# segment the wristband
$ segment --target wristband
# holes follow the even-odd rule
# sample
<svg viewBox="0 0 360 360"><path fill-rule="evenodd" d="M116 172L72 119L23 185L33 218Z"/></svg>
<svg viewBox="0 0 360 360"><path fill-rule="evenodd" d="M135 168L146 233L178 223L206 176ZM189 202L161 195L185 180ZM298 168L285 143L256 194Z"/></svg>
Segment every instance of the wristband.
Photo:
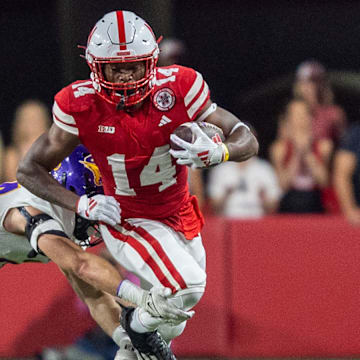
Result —
<svg viewBox="0 0 360 360"><path fill-rule="evenodd" d="M223 162L225 162L229 160L229 152L227 147L226 144L222 143L223 149L224 150L223 155Z"/></svg>
<svg viewBox="0 0 360 360"><path fill-rule="evenodd" d="M121 297L119 296L121 285L122 285L124 280L121 280L117 288L116 296Z"/></svg>
<svg viewBox="0 0 360 360"><path fill-rule="evenodd" d="M122 280L124 281L121 281L118 287L117 292L117 296L120 298L137 306L141 306L144 304L146 304L145 299L148 292L142 289L138 286L130 281L126 279Z"/></svg>

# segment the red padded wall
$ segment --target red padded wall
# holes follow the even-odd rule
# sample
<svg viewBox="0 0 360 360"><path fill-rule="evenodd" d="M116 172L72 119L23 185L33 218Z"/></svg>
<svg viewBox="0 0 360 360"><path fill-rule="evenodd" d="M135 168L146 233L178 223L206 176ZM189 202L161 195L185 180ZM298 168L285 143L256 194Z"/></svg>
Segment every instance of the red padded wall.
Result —
<svg viewBox="0 0 360 360"><path fill-rule="evenodd" d="M86 309L78 299L65 278L54 264L24 264L20 265L7 265L0 270L0 282L1 286L0 295L0 357L8 357L31 356L41 351L42 347L70 344L78 337L94 325Z"/></svg>
<svg viewBox="0 0 360 360"><path fill-rule="evenodd" d="M182 336L173 342L174 351L179 356L258 357L352 357L360 355L360 229L349 225L339 216L276 216L260 220L248 221L231 221L218 218L207 218L203 233L203 239L207 254L207 268L208 276L206 293L196 308L195 317L190 321ZM79 303L72 290L54 264L26 264L22 265L8 265L0 270L0 357L31 356L45 346L69 344L94 325L87 312Z"/></svg>
<svg viewBox="0 0 360 360"><path fill-rule="evenodd" d="M231 309L233 321L231 332L232 355L253 357L262 356L347 356L360 354L360 237L359 229L351 227L340 218L332 217L288 217L279 218L275 217L256 222L231 222L232 234L232 259L234 263L231 280L232 284L232 297Z"/></svg>

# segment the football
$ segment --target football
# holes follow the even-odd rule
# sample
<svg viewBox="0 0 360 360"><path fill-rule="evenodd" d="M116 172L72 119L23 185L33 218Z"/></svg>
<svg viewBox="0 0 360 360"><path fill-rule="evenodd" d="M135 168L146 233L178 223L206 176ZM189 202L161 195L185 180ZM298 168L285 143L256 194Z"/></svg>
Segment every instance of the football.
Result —
<svg viewBox="0 0 360 360"><path fill-rule="evenodd" d="M224 141L225 137L221 128L220 128L215 125L205 122L196 122L199 126L204 132L212 141L216 143L220 143ZM180 138L185 141L190 143L194 143L196 139L196 135L192 131L192 122L187 122L182 124L174 130L173 134L177 135ZM176 144L170 140L170 145L172 149L177 150L184 150Z"/></svg>

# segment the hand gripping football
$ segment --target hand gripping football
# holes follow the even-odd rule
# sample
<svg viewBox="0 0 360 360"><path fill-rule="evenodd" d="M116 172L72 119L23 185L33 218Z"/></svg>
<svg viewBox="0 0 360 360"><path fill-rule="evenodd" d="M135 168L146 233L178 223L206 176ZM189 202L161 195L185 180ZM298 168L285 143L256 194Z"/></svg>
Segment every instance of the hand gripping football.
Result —
<svg viewBox="0 0 360 360"><path fill-rule="evenodd" d="M220 143L224 141L225 137L221 128L217 127L217 126L207 122L198 122L198 124L201 129L212 141L216 143ZM190 143L194 143L196 139L196 135L193 133L192 129L191 122L187 122L182 124L174 130L173 134L177 135L180 138L185 141ZM172 149L177 150L184 150L176 144L170 140L170 145Z"/></svg>

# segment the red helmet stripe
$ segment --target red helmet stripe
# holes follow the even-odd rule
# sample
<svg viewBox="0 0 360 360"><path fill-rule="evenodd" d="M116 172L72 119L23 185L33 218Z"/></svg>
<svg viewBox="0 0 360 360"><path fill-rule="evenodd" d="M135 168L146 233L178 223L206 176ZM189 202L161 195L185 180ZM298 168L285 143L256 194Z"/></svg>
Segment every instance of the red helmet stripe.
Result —
<svg viewBox="0 0 360 360"><path fill-rule="evenodd" d="M118 30L120 46L120 50L127 50L126 42L125 27L124 22L124 18L123 11L117 11L116 14L117 18Z"/></svg>

